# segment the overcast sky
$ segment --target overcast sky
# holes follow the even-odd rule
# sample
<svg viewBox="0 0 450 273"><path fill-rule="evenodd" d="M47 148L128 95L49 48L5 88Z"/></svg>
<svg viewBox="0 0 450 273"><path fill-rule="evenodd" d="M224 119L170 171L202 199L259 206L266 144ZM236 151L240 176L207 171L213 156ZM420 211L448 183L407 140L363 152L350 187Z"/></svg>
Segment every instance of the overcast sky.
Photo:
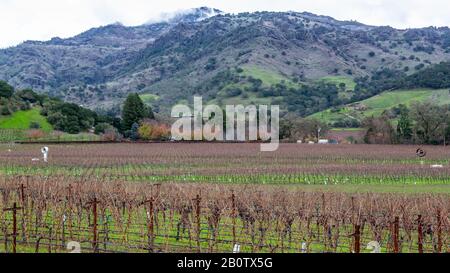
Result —
<svg viewBox="0 0 450 273"><path fill-rule="evenodd" d="M444 0L0 0L0 48L16 45L26 40L46 40L57 36L63 38L71 37L91 28L116 22L120 22L126 25L138 25L160 18L162 13L168 13L203 6L213 7L229 13L235 13L247 11L307 11L323 15L328 15L338 19L353 20L372 25L390 25L397 28L406 28L436 26L450 26L450 0Z"/></svg>

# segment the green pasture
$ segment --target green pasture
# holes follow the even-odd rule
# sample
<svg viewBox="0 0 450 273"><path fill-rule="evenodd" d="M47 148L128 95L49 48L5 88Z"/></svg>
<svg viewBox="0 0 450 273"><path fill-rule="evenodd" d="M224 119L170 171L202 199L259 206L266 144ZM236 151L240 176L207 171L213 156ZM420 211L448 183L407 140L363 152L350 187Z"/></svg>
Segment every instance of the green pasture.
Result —
<svg viewBox="0 0 450 273"><path fill-rule="evenodd" d="M433 90L431 89L416 89L412 90L402 90L385 92L365 100L355 103L347 105L339 109L329 109L314 114L309 117L318 119L324 122L334 122L342 118L352 118L360 121L367 117L376 116L380 116L384 111L400 105L401 104L408 106L415 102L420 102L431 101L441 105L450 104L450 94L448 89ZM366 110L357 110L353 108L357 105L364 106Z"/></svg>
<svg viewBox="0 0 450 273"><path fill-rule="evenodd" d="M30 128L30 124L34 122L35 123L39 124L41 130L45 132L49 132L53 130L52 126L48 122L45 117L40 114L40 108L32 108L34 109L23 111L19 111L15 112L10 116L0 116L0 129L19 129L26 130Z"/></svg>

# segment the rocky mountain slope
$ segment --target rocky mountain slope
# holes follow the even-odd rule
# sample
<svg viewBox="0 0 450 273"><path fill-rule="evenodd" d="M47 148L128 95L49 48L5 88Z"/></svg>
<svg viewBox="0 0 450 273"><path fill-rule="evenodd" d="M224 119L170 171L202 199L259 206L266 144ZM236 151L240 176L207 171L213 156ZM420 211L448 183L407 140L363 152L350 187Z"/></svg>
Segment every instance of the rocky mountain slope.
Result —
<svg viewBox="0 0 450 273"><path fill-rule="evenodd" d="M450 60L450 28L431 28L399 30L388 27L374 27L351 21L339 21L329 17L303 12L261 12L232 15L208 8L200 8L179 15L167 21L131 27L115 24L93 29L69 39L56 38L45 42L28 41L16 47L0 50L0 78L19 88L32 88L41 92L46 92L92 108L110 108L121 102L127 93L137 91L151 97L157 111L166 110L175 103L191 99L193 94L203 95L207 100L222 103L228 102L233 98L239 101L256 102L263 96L267 102L283 99L283 95L261 95L261 89L253 88L256 80L261 82L256 84L268 87L281 83L289 87L322 80L344 79L349 90L353 78L369 76L382 69L398 70L408 74L418 71L431 64Z"/></svg>

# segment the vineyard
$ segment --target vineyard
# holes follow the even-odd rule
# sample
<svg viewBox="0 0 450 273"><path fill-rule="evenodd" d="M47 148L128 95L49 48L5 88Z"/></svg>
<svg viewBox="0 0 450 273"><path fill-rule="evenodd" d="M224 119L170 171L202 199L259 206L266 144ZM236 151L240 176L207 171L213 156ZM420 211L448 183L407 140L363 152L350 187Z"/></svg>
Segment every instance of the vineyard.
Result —
<svg viewBox="0 0 450 273"><path fill-rule="evenodd" d="M284 253L369 252L417 253L450 252L450 176L448 150L441 147L425 147L428 156L418 159L415 154L416 146L381 146L347 145L320 146L284 144L275 153L260 153L258 144L192 144L169 143L165 144L127 144L59 145L49 146L49 163L39 161L40 146L32 145L0 146L0 252L69 252L67 245L72 242L79 242L82 252L233 252L237 246L240 252ZM440 168L431 168L438 163Z"/></svg>

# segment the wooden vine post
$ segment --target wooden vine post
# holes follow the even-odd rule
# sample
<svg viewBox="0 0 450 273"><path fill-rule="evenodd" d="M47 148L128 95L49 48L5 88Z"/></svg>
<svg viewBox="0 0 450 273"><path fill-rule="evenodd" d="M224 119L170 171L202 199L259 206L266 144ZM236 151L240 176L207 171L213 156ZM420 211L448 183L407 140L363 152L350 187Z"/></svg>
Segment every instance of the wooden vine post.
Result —
<svg viewBox="0 0 450 273"><path fill-rule="evenodd" d="M20 193L22 209L22 217L21 221L22 237L23 241L25 242L27 241L26 234L26 224L25 226L26 211L25 206L26 208L26 203L25 188L28 188L22 183L20 187ZM28 183L28 175L27 177L27 185Z"/></svg>
<svg viewBox="0 0 450 273"><path fill-rule="evenodd" d="M394 253L399 253L399 217L395 217L394 226L393 238L394 248Z"/></svg>
<svg viewBox="0 0 450 273"><path fill-rule="evenodd" d="M200 254L201 250L200 238L201 230L201 216L200 218L201 210L201 205L200 207L201 199L200 194L197 194L196 199L194 199L196 203L196 216L197 234L197 250Z"/></svg>
<svg viewBox="0 0 450 273"><path fill-rule="evenodd" d="M232 229L233 243L233 247L236 243L236 204L235 195L233 192L231 197L232 205Z"/></svg>
<svg viewBox="0 0 450 273"><path fill-rule="evenodd" d="M443 246L442 239L442 221L441 212L439 208L437 211L437 246L437 252L440 253L442 252L442 244Z"/></svg>
<svg viewBox="0 0 450 273"><path fill-rule="evenodd" d="M423 232L422 219L422 215L419 215L418 218L417 223L418 221L418 251L419 253L423 253Z"/></svg>
<svg viewBox="0 0 450 273"><path fill-rule="evenodd" d="M13 231L12 235L13 239L13 253L16 253L17 239L17 210L21 210L22 209L21 207L17 207L17 205L14 201L12 208L6 208L2 211L8 212L6 211L12 211L13 217Z"/></svg>
<svg viewBox="0 0 450 273"><path fill-rule="evenodd" d="M93 215L93 244L92 242L94 253L98 253L98 243L97 220L97 215L98 217L97 210L97 206L100 202L96 199L98 198L94 198L93 201L89 202L88 204L92 205Z"/></svg>
<svg viewBox="0 0 450 273"><path fill-rule="evenodd" d="M148 248L149 253L153 253L154 249L154 204L154 198L152 197L151 196L150 200L147 200L143 203L145 204L149 203L148 226L148 238L149 250Z"/></svg>
<svg viewBox="0 0 450 273"><path fill-rule="evenodd" d="M360 242L361 236L360 229L360 225L354 225L354 253L360 253Z"/></svg>

